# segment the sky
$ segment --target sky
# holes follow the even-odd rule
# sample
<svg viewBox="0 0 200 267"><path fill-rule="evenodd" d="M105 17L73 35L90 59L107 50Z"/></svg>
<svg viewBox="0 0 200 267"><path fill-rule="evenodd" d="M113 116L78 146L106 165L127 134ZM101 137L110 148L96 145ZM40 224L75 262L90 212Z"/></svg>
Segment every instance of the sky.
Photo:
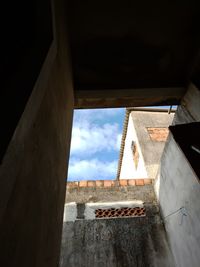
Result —
<svg viewBox="0 0 200 267"><path fill-rule="evenodd" d="M110 180L116 178L117 169L122 132L125 113L125 108L117 108L113 109L101 109L79 110L75 110L74 114L72 135L70 155L68 174L68 181L91 180Z"/></svg>

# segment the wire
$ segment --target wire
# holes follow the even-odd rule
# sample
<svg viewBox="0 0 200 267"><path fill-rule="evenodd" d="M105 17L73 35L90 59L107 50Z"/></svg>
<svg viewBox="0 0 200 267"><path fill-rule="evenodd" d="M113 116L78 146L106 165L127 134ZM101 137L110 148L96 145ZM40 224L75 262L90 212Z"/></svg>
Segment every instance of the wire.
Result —
<svg viewBox="0 0 200 267"><path fill-rule="evenodd" d="M182 207L177 210L171 213L164 217L164 220L167 220L165 219L179 212L179 210L182 214L181 221L179 224L180 225L182 225L183 221L183 217L186 216L187 216L187 212L185 208L186 207Z"/></svg>

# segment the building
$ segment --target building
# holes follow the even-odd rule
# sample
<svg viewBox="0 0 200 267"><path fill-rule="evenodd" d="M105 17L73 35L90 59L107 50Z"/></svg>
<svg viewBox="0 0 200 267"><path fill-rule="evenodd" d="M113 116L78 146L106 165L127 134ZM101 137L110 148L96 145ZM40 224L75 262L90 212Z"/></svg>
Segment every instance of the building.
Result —
<svg viewBox="0 0 200 267"><path fill-rule="evenodd" d="M169 110L165 109L151 108L127 108L125 117L123 133L122 137L119 161L117 175L117 179L147 178L156 178L157 173L160 162L161 157L165 144L166 140L168 136L168 128L172 123L174 115L174 109L169 114Z"/></svg>
<svg viewBox="0 0 200 267"><path fill-rule="evenodd" d="M63 224L62 247L61 252L60 267L64 267L85 266L90 267L103 266L107 267L124 266L129 267L136 266L147 267L145 266L161 267L175 267L173 258L159 211L159 207L156 200L153 185L153 180L149 179L125 179L121 180L109 180L69 182L67 188L66 200Z"/></svg>
<svg viewBox="0 0 200 267"><path fill-rule="evenodd" d="M151 179L147 178L117 179L113 181L90 181L72 182L68 184L64 217L62 245L60 266L107 266L111 267L122 266L147 266L186 267L190 266L199 267L200 257L199 253L200 245L200 223L199 212L200 200L199 196L200 192L199 180L200 174L199 168L200 160L200 141L199 137L200 129L200 92L192 85L182 100L185 105L180 105L176 111L175 116L164 113L172 124L169 128L168 136L154 134L151 126L150 136L156 137L156 142L166 141L162 145L162 154L159 155L160 163L156 168L157 173L155 178ZM132 117L139 114L140 122L144 111L129 111L131 115L129 119L133 121ZM160 119L164 114L155 114L152 110L149 114L154 121L154 114ZM160 128L167 124L159 124Z"/></svg>
<svg viewBox="0 0 200 267"><path fill-rule="evenodd" d="M195 0L181 1L102 1L32 0L27 3L23 1L3 2L1 8L2 12L1 51L1 88L0 107L1 111L0 170L0 266L9 267L57 267L59 260L66 186L65 182L70 145L73 110L79 108L124 107L166 105L181 105L177 113L182 122L199 121L200 60L199 56L200 46L199 24L200 2ZM199 243L192 243L194 239L199 240L199 217L184 216L194 226L181 233L186 236L184 246L173 252L181 257L181 267L190 259L191 265L196 267L199 260ZM173 195L191 196L191 209L199 203L199 194L192 194L198 187L183 190L172 182L177 176L176 168L171 168L177 164L187 178L185 166L188 156L174 159L171 154L164 153L171 163L167 169L161 164L162 177L157 184L164 187L165 175L169 167L172 172L169 178L174 188ZM199 135L199 129L196 122L195 130ZM191 138L185 141L189 146ZM172 141L171 146L177 147ZM180 227L178 223L174 230ZM161 206L164 211L163 201ZM179 243L174 243L176 248Z"/></svg>

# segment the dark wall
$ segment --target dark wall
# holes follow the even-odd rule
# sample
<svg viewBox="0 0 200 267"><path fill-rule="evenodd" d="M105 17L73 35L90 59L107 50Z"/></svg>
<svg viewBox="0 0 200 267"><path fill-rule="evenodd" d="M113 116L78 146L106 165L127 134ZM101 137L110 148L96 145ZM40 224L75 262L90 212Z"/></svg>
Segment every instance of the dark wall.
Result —
<svg viewBox="0 0 200 267"><path fill-rule="evenodd" d="M73 101L70 87L66 88L63 86L65 81L61 76L62 70L59 66L58 59L55 58L50 68L48 77L46 81L40 80L41 83L45 82L45 91L41 95L39 91L31 97L29 104L18 126L14 136L10 144L2 165L0 176L1 181L0 192L1 197L0 216L0 266L24 266L36 266L40 267L45 266L57 266L59 253L65 190L67 152L69 149L71 130Z"/></svg>
<svg viewBox="0 0 200 267"><path fill-rule="evenodd" d="M199 18L200 4L197 0L183 1L180 5L180 1L156 0L152 1L125 1L114 0L97 2L89 0L87 1L75 0L73 1L68 1L68 16L67 16L72 46L72 63L74 71L75 89L81 90L139 88L158 88L167 87L186 86L190 79L193 71L199 63L199 54L200 40L198 32L199 26Z"/></svg>
<svg viewBox="0 0 200 267"><path fill-rule="evenodd" d="M0 52L0 71L1 81L0 104L0 117L1 127L0 150L0 162L1 162L9 142L25 107L27 101L32 92L33 88L41 69L42 65L47 54L53 39L52 23L51 0L40 1L36 1L30 1L26 3L23 1L14 1L11 5L10 1L2 6L1 10L4 20L2 24L1 39L2 48Z"/></svg>
<svg viewBox="0 0 200 267"><path fill-rule="evenodd" d="M0 266L9 267L53 267L58 266L61 237L63 211L65 195L65 188L72 122L73 106L73 94L70 65L66 41L61 35L66 37L65 29L61 27L62 14L61 1L57 1L55 11L56 22L59 29L54 36L57 42L53 42L33 89L31 96L28 101L7 150L0 168L0 194L1 198L0 205Z"/></svg>
<svg viewBox="0 0 200 267"><path fill-rule="evenodd" d="M151 267L174 267L173 260L167 242L164 229L158 217L155 213L155 208L151 207L149 210L147 209L148 216L141 218L128 218L87 220L77 220L74 222L65 222L63 226L62 249L60 267L72 267L76 266L85 267L102 267L100 266L109 267Z"/></svg>

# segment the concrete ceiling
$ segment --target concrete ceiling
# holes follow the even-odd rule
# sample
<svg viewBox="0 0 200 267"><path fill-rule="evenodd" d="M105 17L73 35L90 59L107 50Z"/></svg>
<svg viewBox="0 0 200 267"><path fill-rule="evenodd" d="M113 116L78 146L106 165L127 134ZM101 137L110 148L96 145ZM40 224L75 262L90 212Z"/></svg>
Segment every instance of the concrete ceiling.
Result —
<svg viewBox="0 0 200 267"><path fill-rule="evenodd" d="M139 105L150 104L177 103L184 91L179 88L185 88L191 79L193 74L199 50L200 39L199 30L199 17L200 5L199 1L171 1L167 0L161 1L157 0L149 1L123 1L113 0L107 1L103 0L99 2L89 0L87 1L75 0L68 2L66 15L69 32L74 79L76 102L77 107L114 106L133 105L134 99L138 100L134 103ZM151 88L157 88L154 97L150 97ZM125 98L129 97L129 101L122 99L123 91ZM117 102L112 100L112 96L119 99ZM110 101L106 97L107 91L109 96ZM137 89L142 89L141 94ZM126 90L131 88L131 92Z"/></svg>
<svg viewBox="0 0 200 267"><path fill-rule="evenodd" d="M162 0L125 1L111 0L107 1L75 0L71 1L55 0L55 4L63 1L65 6L64 10L69 36L68 40L70 44L75 95L75 108L90 108L132 106L178 104L186 89L188 83L192 80L200 89L200 62L199 57L200 39L199 28L200 0ZM5 2L2 8L5 18L1 32L2 42L0 71L1 77L0 109L1 125L0 159L2 157L24 109L41 69L43 63L53 39L51 0L31 0L27 5L19 2L13 3L11 10L9 2Z"/></svg>

